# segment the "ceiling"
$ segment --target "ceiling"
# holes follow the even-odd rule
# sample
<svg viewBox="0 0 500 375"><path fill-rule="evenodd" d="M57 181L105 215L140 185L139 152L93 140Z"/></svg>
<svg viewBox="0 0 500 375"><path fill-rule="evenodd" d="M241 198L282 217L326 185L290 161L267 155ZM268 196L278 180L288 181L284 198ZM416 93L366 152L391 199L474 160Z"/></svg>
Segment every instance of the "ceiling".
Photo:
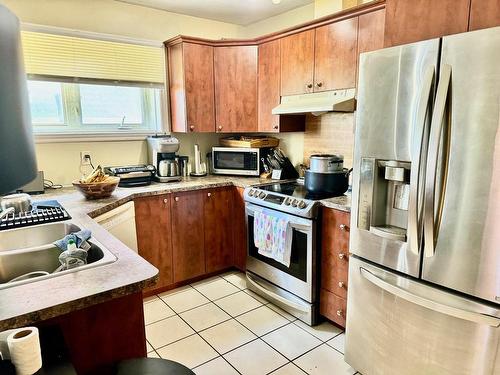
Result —
<svg viewBox="0 0 500 375"><path fill-rule="evenodd" d="M119 1L167 11L177 13L204 18L242 25L246 25L277 15L298 7L312 3L315 0L283 0L278 4L273 4L272 0L172 0L117 0Z"/></svg>

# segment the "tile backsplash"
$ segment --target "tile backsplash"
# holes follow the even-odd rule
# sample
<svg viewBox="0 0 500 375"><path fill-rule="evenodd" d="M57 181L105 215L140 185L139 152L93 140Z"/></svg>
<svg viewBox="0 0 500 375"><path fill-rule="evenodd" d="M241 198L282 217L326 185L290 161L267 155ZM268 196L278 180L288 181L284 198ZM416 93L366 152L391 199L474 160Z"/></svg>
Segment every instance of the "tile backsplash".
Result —
<svg viewBox="0 0 500 375"><path fill-rule="evenodd" d="M354 123L355 113L343 113L333 112L318 116L308 115L306 121L306 130L304 134L304 162L309 165L309 158L311 154L325 153L332 154L340 154L344 156L344 166L348 168L352 168L353 160L354 132Z"/></svg>

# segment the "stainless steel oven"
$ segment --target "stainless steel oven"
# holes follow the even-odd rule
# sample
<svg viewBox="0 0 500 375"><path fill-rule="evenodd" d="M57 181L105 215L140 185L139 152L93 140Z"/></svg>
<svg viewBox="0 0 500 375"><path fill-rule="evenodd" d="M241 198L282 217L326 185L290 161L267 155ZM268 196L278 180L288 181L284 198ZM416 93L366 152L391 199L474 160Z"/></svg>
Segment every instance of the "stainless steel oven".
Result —
<svg viewBox="0 0 500 375"><path fill-rule="evenodd" d="M247 202L246 209L248 241L247 266L247 282L249 289L263 296L298 318L311 325L316 324L318 309L317 303L318 299L317 292L317 257L316 220L311 218L302 217ZM254 230L254 215L257 210L266 214L285 219L289 222L293 232L292 237L290 266L287 267L271 258L259 254L254 242L253 234Z"/></svg>

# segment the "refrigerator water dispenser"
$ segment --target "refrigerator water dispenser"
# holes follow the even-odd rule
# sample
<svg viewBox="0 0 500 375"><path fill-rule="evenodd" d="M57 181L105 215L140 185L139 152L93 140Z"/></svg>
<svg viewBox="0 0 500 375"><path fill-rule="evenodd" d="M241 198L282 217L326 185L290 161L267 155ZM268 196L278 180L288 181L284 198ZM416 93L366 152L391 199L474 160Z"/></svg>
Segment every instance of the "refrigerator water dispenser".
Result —
<svg viewBox="0 0 500 375"><path fill-rule="evenodd" d="M360 193L358 217L358 228L367 230L376 235L392 240L396 240L406 242L408 222L408 211L410 184L410 177L411 163L392 160L381 160L370 158L363 158L361 164L360 185L359 189Z"/></svg>

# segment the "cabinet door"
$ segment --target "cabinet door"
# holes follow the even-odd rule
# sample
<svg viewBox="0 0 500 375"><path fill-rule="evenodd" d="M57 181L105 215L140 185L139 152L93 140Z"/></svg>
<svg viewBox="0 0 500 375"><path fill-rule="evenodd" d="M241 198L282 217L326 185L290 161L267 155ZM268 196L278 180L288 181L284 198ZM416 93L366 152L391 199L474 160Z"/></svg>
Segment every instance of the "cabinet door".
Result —
<svg viewBox="0 0 500 375"><path fill-rule="evenodd" d="M172 239L174 274L174 282L179 282L205 274L204 230L204 222L203 211L204 199L203 192L197 191L190 191L172 194L171 204L172 216Z"/></svg>
<svg viewBox="0 0 500 375"><path fill-rule="evenodd" d="M376 11L359 16L358 43L358 55L365 52L368 52L380 49L384 47L384 37L385 15L385 9L381 9Z"/></svg>
<svg viewBox="0 0 500 375"><path fill-rule="evenodd" d="M313 29L285 37L280 39L281 45L281 96L307 93L313 91L314 53L314 42L315 30Z"/></svg>
<svg viewBox="0 0 500 375"><path fill-rule="evenodd" d="M350 214L342 211L324 208L323 210L322 227L322 231L321 288L329 291L343 298L347 298L348 270L349 228Z"/></svg>
<svg viewBox="0 0 500 375"><path fill-rule="evenodd" d="M470 4L470 0L442 0L438 1L432 0L386 0L386 7L385 30L385 47L404 44L443 36L467 31L468 27Z"/></svg>
<svg viewBox="0 0 500 375"><path fill-rule="evenodd" d="M213 56L213 47L189 43L181 43L168 47L169 86L172 132L215 132L214 87Z"/></svg>
<svg viewBox="0 0 500 375"><path fill-rule="evenodd" d="M213 51L213 46L208 46L189 43L184 43L183 49L184 59L184 68L186 100L187 124L189 131L200 132L215 132L214 86Z"/></svg>
<svg viewBox="0 0 500 375"><path fill-rule="evenodd" d="M351 18L324 26L317 28L315 38L314 87L314 92L356 87L356 78L357 44L358 18Z"/></svg>
<svg viewBox="0 0 500 375"><path fill-rule="evenodd" d="M229 47L216 47L214 52L215 80L216 124L216 130L219 132L253 132L257 131L257 46L233 46Z"/></svg>
<svg viewBox="0 0 500 375"><path fill-rule="evenodd" d="M232 217L233 187L224 188L212 189L204 192L204 197L205 201L204 205L205 261L207 273L213 272L228 268L232 266L234 257L232 228L233 222Z"/></svg>
<svg viewBox="0 0 500 375"><path fill-rule="evenodd" d="M279 132L279 115L272 115L272 109L280 104L280 40L275 40L259 45L258 50L258 130L262 132Z"/></svg>
<svg viewBox="0 0 500 375"><path fill-rule="evenodd" d="M475 30L492 27L500 26L500 0L472 0L471 3L469 30Z"/></svg>
<svg viewBox="0 0 500 375"><path fill-rule="evenodd" d="M171 129L174 132L187 132L186 103L186 97L184 77L184 70L183 47L182 43L167 47L168 76L169 94L170 99Z"/></svg>
<svg viewBox="0 0 500 375"><path fill-rule="evenodd" d="M146 291L156 289L160 289L173 283L171 221L170 203L171 195L166 195L138 198L134 200L135 207L136 229L139 255L159 269L159 279L157 284Z"/></svg>
<svg viewBox="0 0 500 375"><path fill-rule="evenodd" d="M234 252L234 263L236 267L243 271L247 270L246 269L247 245L247 232L246 223L245 204L243 196L244 190L243 188L238 187L233 190L234 199L233 210L233 230Z"/></svg>

